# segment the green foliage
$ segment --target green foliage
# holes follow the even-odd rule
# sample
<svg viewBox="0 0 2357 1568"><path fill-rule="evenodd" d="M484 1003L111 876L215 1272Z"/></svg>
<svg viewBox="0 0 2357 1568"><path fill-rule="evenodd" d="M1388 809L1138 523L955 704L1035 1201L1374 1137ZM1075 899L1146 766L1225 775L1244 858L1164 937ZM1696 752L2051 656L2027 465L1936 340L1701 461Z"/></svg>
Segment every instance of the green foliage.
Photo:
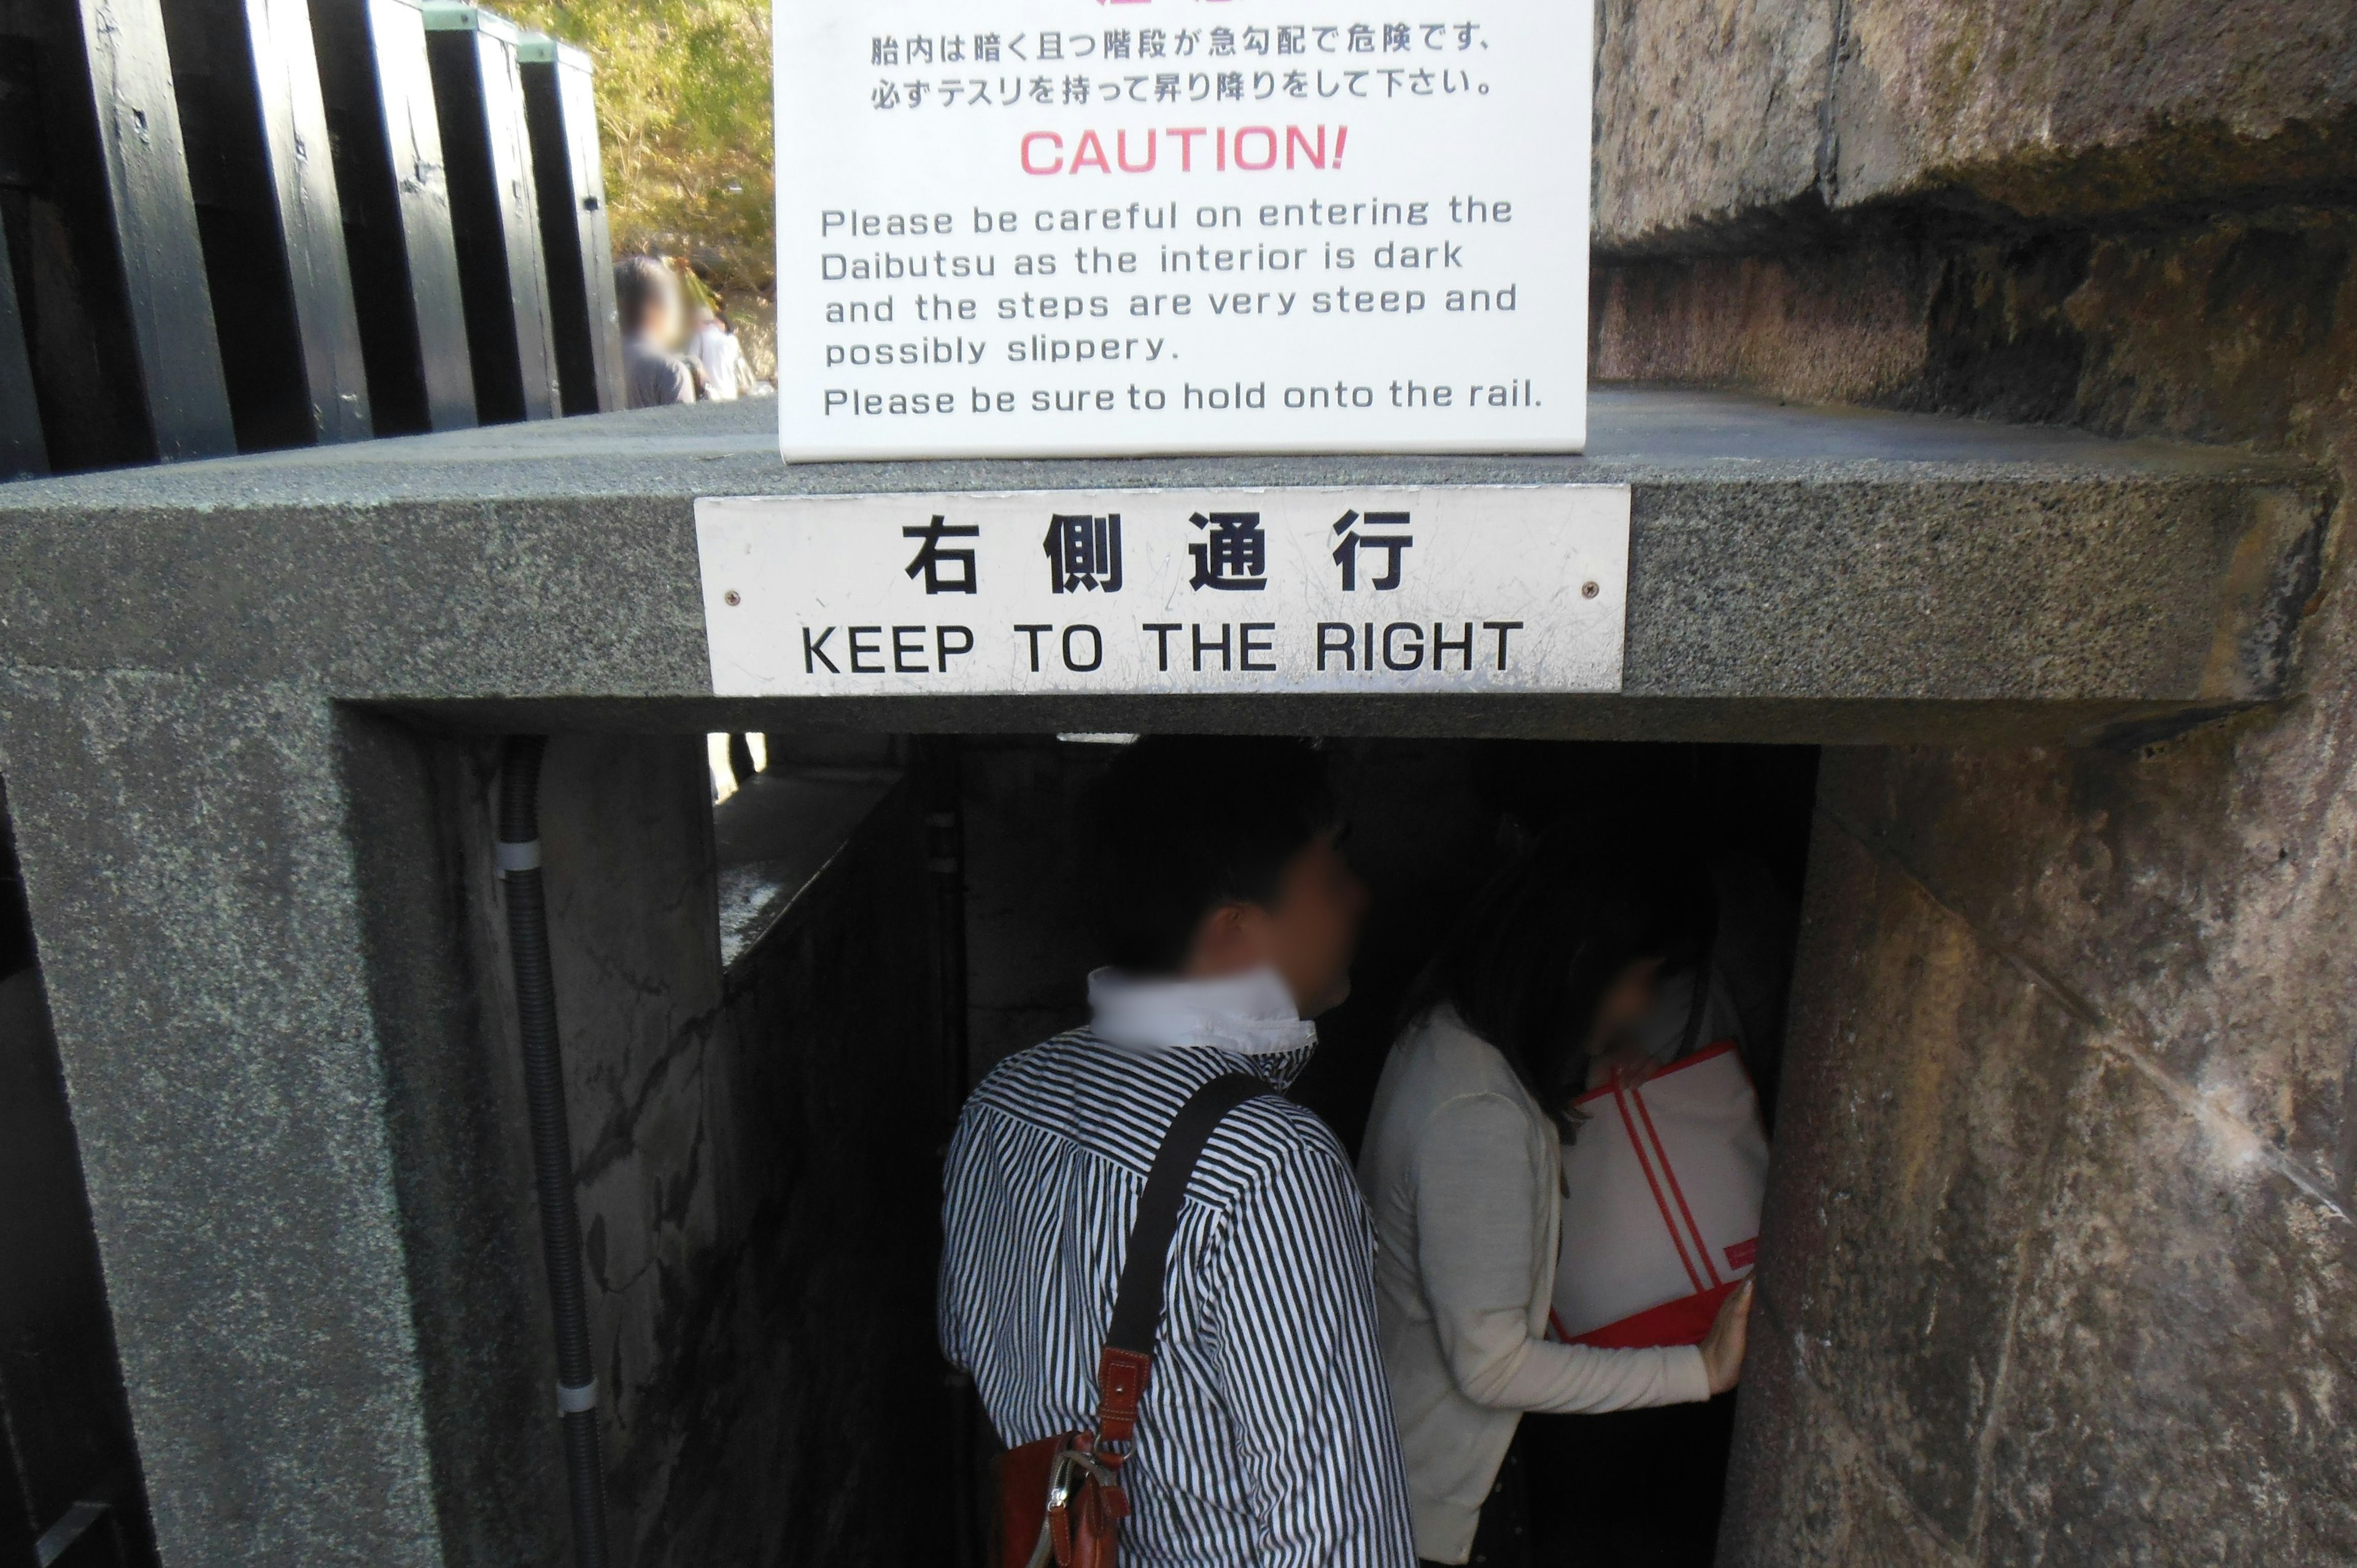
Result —
<svg viewBox="0 0 2357 1568"><path fill-rule="evenodd" d="M767 0L501 0L500 13L587 49L593 57L610 221L617 251L685 254L728 290L767 282L774 267L770 24Z"/></svg>

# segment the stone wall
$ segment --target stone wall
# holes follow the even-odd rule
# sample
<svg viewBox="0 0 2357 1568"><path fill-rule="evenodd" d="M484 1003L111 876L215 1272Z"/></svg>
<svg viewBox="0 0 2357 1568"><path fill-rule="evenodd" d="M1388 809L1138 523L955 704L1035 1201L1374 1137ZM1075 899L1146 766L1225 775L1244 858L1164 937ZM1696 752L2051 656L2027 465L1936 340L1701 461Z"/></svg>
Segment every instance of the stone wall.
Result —
<svg viewBox="0 0 2357 1568"><path fill-rule="evenodd" d="M1796 399L1878 403L1903 408L2079 425L2115 435L2161 434L2308 452L2334 461L2357 426L2356 273L2357 216L2348 207L2287 203L2151 228L1896 227L1862 221L1844 242L1749 253L1641 258L1599 270L1594 305L1595 358L1598 379L1685 381L1753 388Z"/></svg>
<svg viewBox="0 0 2357 1568"><path fill-rule="evenodd" d="M2357 70L2344 10L2308 0L2259 0L2232 8L2173 0L1599 0L1597 11L1596 240L1599 261L1759 248L1766 240L1838 232L1834 218L1886 216L1910 200L1951 213L2040 222L2132 220L2275 200L2305 188L2345 189L2357 147Z"/></svg>
<svg viewBox="0 0 2357 1568"><path fill-rule="evenodd" d="M2318 1563L2357 1557L2357 1245L2352 1245L2349 1089L2357 997L2345 956L2357 879L2349 863L2357 704L2340 694L2311 717L2325 755L2270 746L2260 721L2126 750L1827 754L1768 1234L1757 1359L1742 1409L1729 1559L1738 1563Z"/></svg>
<svg viewBox="0 0 2357 1568"><path fill-rule="evenodd" d="M944 1558L947 1519L907 1505L901 1480L909 1452L942 1449L949 1408L931 1326L946 1077L933 1000L931 896L917 809L907 789L889 795L775 926L725 972L719 961L710 786L703 737L557 736L549 748L542 788L544 871L605 1437L613 1561L646 1568L718 1563L892 1564ZM445 1563L486 1565L568 1559L549 1340L500 886L490 872L498 768L494 744L442 741L358 718L353 771L367 771L371 805L356 826L366 875L406 927L375 933L406 1240L411 1260Z"/></svg>
<svg viewBox="0 0 2357 1568"><path fill-rule="evenodd" d="M2357 56L2340 9L2295 0L2226 8L2157 0L2114 5L2040 0L1753 0L1746 5L1609 0L1599 6L1593 340L1596 378L1743 386L1798 398L1852 401L2329 453L2346 448L2357 412L2352 252L2357 245Z"/></svg>
<svg viewBox="0 0 2357 1568"><path fill-rule="evenodd" d="M1828 752L1819 806L1754 1358L1743 1400L1725 1560L1738 1563L2325 1562L2357 1556L2357 1314L2349 1305L2357 1253L2357 985L2350 977L2357 646L2344 498L2298 590L2290 699L2174 733L2090 735L2081 748ZM2357 59L2339 6L1958 1L1641 5L1601 7L1594 347L1599 379L1665 380L2286 449L2318 461L2349 495L2357 467Z"/></svg>

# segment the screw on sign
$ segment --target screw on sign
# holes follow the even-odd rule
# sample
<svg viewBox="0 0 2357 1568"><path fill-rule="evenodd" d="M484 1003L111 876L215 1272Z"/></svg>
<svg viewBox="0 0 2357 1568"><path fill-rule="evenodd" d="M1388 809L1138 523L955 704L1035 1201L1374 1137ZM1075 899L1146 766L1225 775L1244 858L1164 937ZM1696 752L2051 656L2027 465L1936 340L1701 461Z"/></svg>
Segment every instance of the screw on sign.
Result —
<svg viewBox="0 0 2357 1568"><path fill-rule="evenodd" d="M1585 583L1582 587L1582 596L1588 599L1592 599L1598 596L1600 591L1600 587L1598 582L1591 580Z"/></svg>
<svg viewBox="0 0 2357 1568"><path fill-rule="evenodd" d="M731 589L725 592L723 597L726 604L733 607L741 604L741 596L738 591Z"/></svg>

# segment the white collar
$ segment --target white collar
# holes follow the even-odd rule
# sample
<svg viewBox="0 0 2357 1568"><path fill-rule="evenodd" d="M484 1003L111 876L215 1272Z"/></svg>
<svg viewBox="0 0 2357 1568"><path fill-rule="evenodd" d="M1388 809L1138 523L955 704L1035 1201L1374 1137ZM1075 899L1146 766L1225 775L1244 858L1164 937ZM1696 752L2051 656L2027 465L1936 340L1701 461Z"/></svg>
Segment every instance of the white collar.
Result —
<svg viewBox="0 0 2357 1568"><path fill-rule="evenodd" d="M1092 1031L1109 1043L1134 1050L1157 1050L1186 1046L1214 1046L1246 1057L1266 1057L1304 1050L1316 1044L1316 1025L1300 1017L1289 991L1275 969L1265 967L1238 974L1201 980L1143 978L1102 967L1088 976Z"/></svg>

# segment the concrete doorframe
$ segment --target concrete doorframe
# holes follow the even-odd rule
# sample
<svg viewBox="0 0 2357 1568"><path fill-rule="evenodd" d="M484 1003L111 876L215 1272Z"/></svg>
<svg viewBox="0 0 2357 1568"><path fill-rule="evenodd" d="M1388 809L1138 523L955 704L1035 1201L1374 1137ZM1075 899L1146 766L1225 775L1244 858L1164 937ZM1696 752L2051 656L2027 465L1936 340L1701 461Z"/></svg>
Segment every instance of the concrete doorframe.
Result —
<svg viewBox="0 0 2357 1568"><path fill-rule="evenodd" d="M483 913L485 736L523 728L570 736L609 766L574 770L583 789L626 790L634 768L694 772L694 749L628 758L598 735L764 731L1205 730L1781 739L1859 748L1827 753L1792 1070L1835 1087L1781 1135L1765 1347L1747 1414L1740 1562L1808 1561L1809 1498L1838 1495L1843 1551L1965 1558L2044 1529L1998 1475L2054 1462L2037 1408L2065 1430L2120 1409L2087 1370L2083 1331L2158 1354L2171 1296L2147 1275L2136 1302L2107 1301L2090 1211L2150 1235L2229 1194L2220 1244L2347 1219L2250 1101L2217 1099L2174 1004L2065 981L2080 940L2134 947L2158 928L2111 909L2073 927L2037 913L2054 878L2098 855L2175 853L2139 838L2138 758L2231 744L2240 715L2283 698L2331 493L2310 469L2251 455L1674 392L1599 393L1586 459L1330 459L778 467L756 404L596 418L10 486L0 496L16 568L0 586L0 746L165 1563L473 1563L545 1555L555 1482L528 1268L508 1172L481 1026L503 969L457 936ZM710 698L689 519L695 494L1227 483L1508 483L1587 478L1635 487L1627 689L1599 699L988 699L800 706ZM630 953L615 943L599 975L629 1001L595 1017L670 1070L682 1040L720 1041L733 1002L716 966L694 996L631 990ZM2302 1473L2316 1444L2223 1381L2189 1373L2188 1410L2222 1410L2256 1435L2220 1477ZM675 806L591 843L647 908L683 912L697 901L632 857L631 844L689 842ZM922 873L877 844L845 898L922 887ZM684 916L630 938L683 954L707 940ZM790 976L733 1000L802 1016ZM2215 1315L2277 1310L2202 1276ZM649 1496L632 1517L689 1534ZM2283 1381L2264 1358L2237 1364L2262 1389ZM1899 1487L1882 1448L1932 1477ZM1877 1251L1895 1226L1925 1246Z"/></svg>

